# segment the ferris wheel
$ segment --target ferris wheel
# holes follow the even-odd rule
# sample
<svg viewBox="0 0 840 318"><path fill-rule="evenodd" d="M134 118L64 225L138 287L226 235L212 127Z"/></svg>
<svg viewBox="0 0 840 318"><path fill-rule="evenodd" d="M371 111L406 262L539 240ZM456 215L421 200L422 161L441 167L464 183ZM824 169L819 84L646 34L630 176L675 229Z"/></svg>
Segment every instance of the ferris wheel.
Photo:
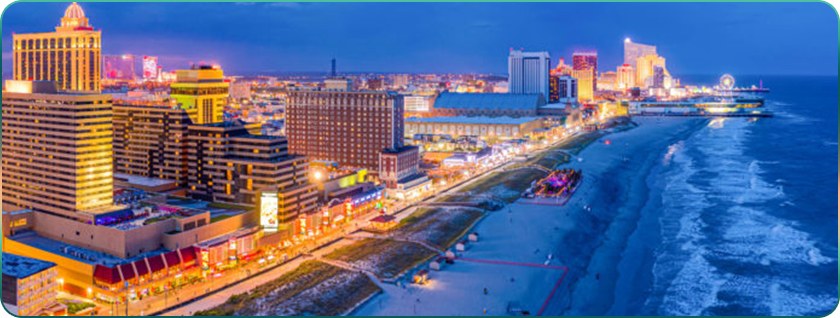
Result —
<svg viewBox="0 0 840 318"><path fill-rule="evenodd" d="M735 86L735 79L732 75L728 74L724 74L724 75L720 77L719 84L719 86L723 89L728 90L732 90Z"/></svg>

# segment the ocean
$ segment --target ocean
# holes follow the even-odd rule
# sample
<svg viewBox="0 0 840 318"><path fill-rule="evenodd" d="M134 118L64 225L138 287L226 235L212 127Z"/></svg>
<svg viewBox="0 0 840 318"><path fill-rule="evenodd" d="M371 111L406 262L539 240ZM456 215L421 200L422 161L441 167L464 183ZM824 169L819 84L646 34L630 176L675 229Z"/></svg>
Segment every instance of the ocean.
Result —
<svg viewBox="0 0 840 318"><path fill-rule="evenodd" d="M838 301L838 164L838 83L835 77L763 77L763 84L773 90L766 97L766 106L776 116L753 121L741 118L713 119L684 139L671 144L647 179L649 198L638 224L649 234L632 236L629 240L647 240L653 251L639 268L639 277L628 292L634 293L632 305L610 313L633 315L824 315L831 312ZM741 83L758 83L759 78L738 78Z"/></svg>

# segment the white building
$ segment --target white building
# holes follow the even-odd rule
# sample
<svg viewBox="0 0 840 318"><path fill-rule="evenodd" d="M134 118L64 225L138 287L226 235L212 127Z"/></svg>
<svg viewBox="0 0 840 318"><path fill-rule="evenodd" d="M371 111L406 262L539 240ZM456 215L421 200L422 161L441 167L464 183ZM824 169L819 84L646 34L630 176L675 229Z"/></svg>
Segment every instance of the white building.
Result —
<svg viewBox="0 0 840 318"><path fill-rule="evenodd" d="M628 37L624 43L624 64L628 64L632 66L637 69L636 62L638 58L648 55L657 55L656 46L637 43L633 43Z"/></svg>
<svg viewBox="0 0 840 318"><path fill-rule="evenodd" d="M511 50L508 62L509 76L508 78L509 88L508 92L512 94L541 94L546 101L549 95L549 85L550 57L548 52L524 52L520 50Z"/></svg>

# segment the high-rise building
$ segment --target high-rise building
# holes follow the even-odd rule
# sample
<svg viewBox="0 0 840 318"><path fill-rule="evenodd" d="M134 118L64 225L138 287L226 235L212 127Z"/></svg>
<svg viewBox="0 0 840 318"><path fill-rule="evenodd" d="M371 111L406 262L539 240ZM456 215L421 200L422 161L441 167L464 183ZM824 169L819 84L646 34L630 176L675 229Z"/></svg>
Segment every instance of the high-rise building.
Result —
<svg viewBox="0 0 840 318"><path fill-rule="evenodd" d="M308 182L308 158L289 154L287 138L277 136L263 136L251 135L240 121L230 121L220 123L189 126L188 140L189 194L198 199L254 205L258 205L265 192L276 199L276 211L279 230L292 230L294 220L302 213L310 213L316 210L317 196L316 187Z"/></svg>
<svg viewBox="0 0 840 318"><path fill-rule="evenodd" d="M350 92L300 91L289 93L286 114L286 130L289 140L289 153L305 155L311 159L337 162L344 168L363 168L372 171L379 171L379 155L383 150L403 148L404 110L403 96L390 92Z"/></svg>
<svg viewBox="0 0 840 318"><path fill-rule="evenodd" d="M564 58L559 58L557 66L553 69L550 72L551 75L555 75L559 76L564 75L571 75L572 70L572 66L565 64L565 62Z"/></svg>
<svg viewBox="0 0 840 318"><path fill-rule="evenodd" d="M628 37L624 42L624 64L628 64L638 69L635 64L638 58L648 55L657 55L656 46L637 43L632 42Z"/></svg>
<svg viewBox="0 0 840 318"><path fill-rule="evenodd" d="M159 75L158 68L158 58L155 56L143 56L142 63L143 79L147 81L152 81L157 80Z"/></svg>
<svg viewBox="0 0 840 318"><path fill-rule="evenodd" d="M3 203L27 209L59 215L83 221L93 221L96 215L113 211L112 118L111 95L76 93L58 93L55 82L7 81L2 97L2 167Z"/></svg>
<svg viewBox="0 0 840 318"><path fill-rule="evenodd" d="M82 9L77 3L73 2L65 11L64 16L54 32L19 34L13 34L13 80L48 81L55 81L60 90L91 92L100 92L101 50L101 31L95 31L90 25Z"/></svg>
<svg viewBox="0 0 840 318"><path fill-rule="evenodd" d="M511 94L541 94L544 100L548 99L550 89L549 88L550 57L548 52L524 52L520 50L511 50L508 60L508 78L509 88L508 92Z"/></svg>
<svg viewBox="0 0 840 318"><path fill-rule="evenodd" d="M577 96L579 101L584 102L592 101L594 98L594 73L591 68L580 70L574 70L572 75L577 81L577 85L578 91Z"/></svg>
<svg viewBox="0 0 840 318"><path fill-rule="evenodd" d="M597 88L597 76L598 72L597 65L598 56L596 51L584 51L582 52L577 52L573 53L573 71L579 74L587 70L592 73L591 77L592 79L591 83L593 93Z"/></svg>
<svg viewBox="0 0 840 318"><path fill-rule="evenodd" d="M116 173L176 181L180 187L187 187L187 138L188 126L192 123L185 110L167 105L132 105L118 102L113 108L114 116L113 120L114 138L114 169Z"/></svg>
<svg viewBox="0 0 840 318"><path fill-rule="evenodd" d="M636 86L635 77L635 71L633 66L629 64L624 64L617 67L616 75L617 77L616 81L616 85L617 89L622 90L631 88Z"/></svg>
<svg viewBox="0 0 840 318"><path fill-rule="evenodd" d="M170 85L171 89L170 96L177 101L179 107L186 110L191 120L196 124L218 123L223 121L224 109L229 93L229 83L225 81L222 70L216 67L206 66L195 66L189 70L180 70L176 71L176 81Z"/></svg>
<svg viewBox="0 0 840 318"><path fill-rule="evenodd" d="M665 58L657 55L646 55L637 59L636 66L637 64L636 73L636 82L637 86L645 88L652 86L653 83L654 67L661 67L665 76L670 77L670 75L665 65Z"/></svg>
<svg viewBox="0 0 840 318"><path fill-rule="evenodd" d="M135 78L135 67L136 61L134 56L130 54L126 54L122 55L105 55L102 57L103 73L103 79L113 81L133 81Z"/></svg>
<svg viewBox="0 0 840 318"><path fill-rule="evenodd" d="M559 87L560 83L559 79L559 75L552 74L551 76L550 74L549 91L549 95L548 102L550 103L554 103L558 101L559 101Z"/></svg>
<svg viewBox="0 0 840 318"><path fill-rule="evenodd" d="M662 66L657 65L653 67L652 83L652 87L655 88L664 88L665 86L665 77L664 70L663 66Z"/></svg>
<svg viewBox="0 0 840 318"><path fill-rule="evenodd" d="M563 75L557 77L558 85L558 101L565 103L573 103L577 101L578 88L577 79L569 75Z"/></svg>

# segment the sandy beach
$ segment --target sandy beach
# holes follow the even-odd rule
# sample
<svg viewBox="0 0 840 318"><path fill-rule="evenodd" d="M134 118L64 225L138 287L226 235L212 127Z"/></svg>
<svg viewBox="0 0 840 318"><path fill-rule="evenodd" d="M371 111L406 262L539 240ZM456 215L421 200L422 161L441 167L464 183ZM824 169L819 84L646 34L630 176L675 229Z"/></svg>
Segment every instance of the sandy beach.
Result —
<svg viewBox="0 0 840 318"><path fill-rule="evenodd" d="M432 271L430 275L432 282L425 286L410 285L406 287L387 286L385 291L355 311L355 315L509 315L508 308L514 305L535 314L550 315L570 314L593 315L610 313L614 302L625 304L632 299L616 293L617 282L624 284L645 277L634 272L634 262L621 262L622 257L644 260L646 246L626 246L627 239L638 226L641 208L646 204L646 177L672 144L703 125L704 119L672 119L649 118L638 120L639 126L627 131L609 134L590 145L566 166L583 170L584 182L565 206L534 205L516 202L498 211L489 213L474 229L481 239L459 255L459 260L440 271ZM619 313L622 305L616 305Z"/></svg>

